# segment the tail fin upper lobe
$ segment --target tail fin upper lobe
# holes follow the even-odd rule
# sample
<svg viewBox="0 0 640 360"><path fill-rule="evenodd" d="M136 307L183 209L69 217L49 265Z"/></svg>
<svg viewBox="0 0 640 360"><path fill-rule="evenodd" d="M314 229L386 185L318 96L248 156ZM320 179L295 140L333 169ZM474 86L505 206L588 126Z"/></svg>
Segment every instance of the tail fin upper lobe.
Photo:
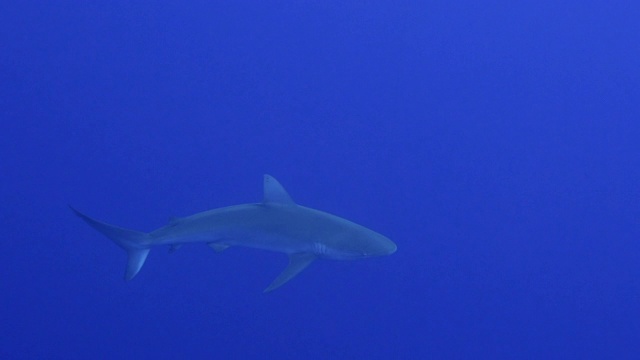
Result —
<svg viewBox="0 0 640 360"><path fill-rule="evenodd" d="M149 235L146 233L126 229L104 223L87 216L70 206L71 210L78 216L91 226L106 236L127 252L128 256L128 261L125 276L125 280L130 280L139 272L145 261L150 250Z"/></svg>

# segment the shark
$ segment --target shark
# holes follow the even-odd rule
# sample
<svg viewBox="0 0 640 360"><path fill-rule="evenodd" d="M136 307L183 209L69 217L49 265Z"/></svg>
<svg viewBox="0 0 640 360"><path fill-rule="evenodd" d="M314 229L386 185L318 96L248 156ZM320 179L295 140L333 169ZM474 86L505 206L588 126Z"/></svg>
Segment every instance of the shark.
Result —
<svg viewBox="0 0 640 360"><path fill-rule="evenodd" d="M89 225L126 251L128 258L125 274L125 280L131 280L139 273L151 249L157 246L169 246L170 252L174 252L184 244L205 243L215 251L220 252L230 247L246 247L279 252L288 255L289 264L263 292L270 292L282 286L301 272L317 259L352 260L393 254L397 249L396 244L385 236L358 224L329 213L296 204L281 184L271 175L263 175L263 199L261 203L242 204L208 210L187 217L171 219L167 225L148 233L113 226L90 217L70 206L71 210Z"/></svg>

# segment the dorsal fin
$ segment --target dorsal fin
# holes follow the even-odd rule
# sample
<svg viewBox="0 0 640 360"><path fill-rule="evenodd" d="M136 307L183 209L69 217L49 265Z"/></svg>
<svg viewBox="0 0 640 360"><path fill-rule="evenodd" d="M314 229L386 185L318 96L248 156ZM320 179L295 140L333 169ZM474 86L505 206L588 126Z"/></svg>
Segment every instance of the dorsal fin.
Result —
<svg viewBox="0 0 640 360"><path fill-rule="evenodd" d="M264 189L264 194L263 203L266 204L293 205L295 205L295 203L286 191L282 186L276 179L269 175L264 174L264 179L263 185Z"/></svg>

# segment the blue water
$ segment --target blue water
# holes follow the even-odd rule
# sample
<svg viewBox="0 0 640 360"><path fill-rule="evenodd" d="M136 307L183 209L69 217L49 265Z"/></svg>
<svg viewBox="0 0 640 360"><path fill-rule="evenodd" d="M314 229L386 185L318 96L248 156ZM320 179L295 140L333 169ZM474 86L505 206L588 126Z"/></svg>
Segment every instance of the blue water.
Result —
<svg viewBox="0 0 640 360"><path fill-rule="evenodd" d="M634 1L283 1L21 1L0 4L0 275L0 359L640 359L640 5ZM126 253L73 215L67 204L107 222L147 232L165 224L169 218L233 204L260 201L262 174L275 175L298 203L340 215L387 235L399 245L392 256L350 262L318 261L277 291L264 295L262 291L288 263L285 255L236 247L218 254L204 245L186 246L171 255L163 248L153 250L139 275L130 282L123 281Z"/></svg>

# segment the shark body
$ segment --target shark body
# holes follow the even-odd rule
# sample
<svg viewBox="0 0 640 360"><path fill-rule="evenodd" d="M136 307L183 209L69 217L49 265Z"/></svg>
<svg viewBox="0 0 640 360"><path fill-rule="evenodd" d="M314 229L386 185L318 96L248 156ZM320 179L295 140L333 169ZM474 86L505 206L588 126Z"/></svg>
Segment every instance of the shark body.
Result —
<svg viewBox="0 0 640 360"><path fill-rule="evenodd" d="M297 275L315 260L319 258L341 260L357 259L391 254L396 251L396 245L386 237L367 228L329 213L297 205L274 177L264 175L264 198L261 203L237 205L210 210L183 218L173 220L167 225L149 233L134 231L107 224L87 216L71 207L75 213L91 226L108 237L127 252L128 260L125 276L126 281L132 279L141 269L151 248L155 246L169 246L171 252L188 243L205 243L218 252L232 246L241 246L286 253L289 257L289 266L263 291L268 292L279 287Z"/></svg>

